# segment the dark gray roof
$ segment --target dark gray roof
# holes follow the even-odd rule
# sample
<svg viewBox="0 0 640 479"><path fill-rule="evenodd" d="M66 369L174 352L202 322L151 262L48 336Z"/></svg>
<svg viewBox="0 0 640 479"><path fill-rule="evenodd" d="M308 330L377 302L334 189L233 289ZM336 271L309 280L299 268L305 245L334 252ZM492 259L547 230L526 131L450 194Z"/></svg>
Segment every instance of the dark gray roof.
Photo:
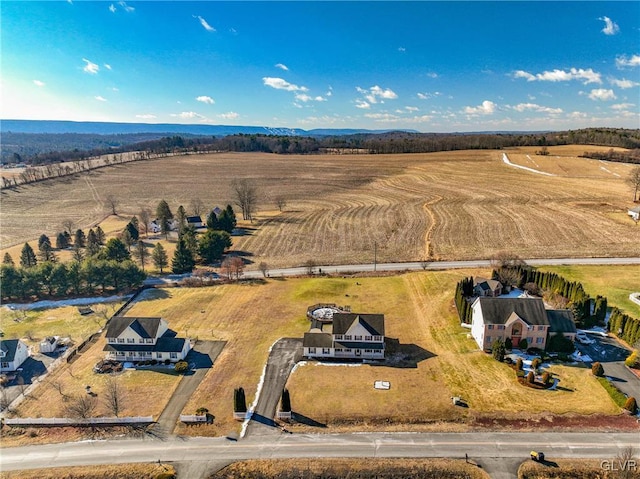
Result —
<svg viewBox="0 0 640 479"><path fill-rule="evenodd" d="M474 287L480 287L483 291L489 290L493 291L499 287L503 287L499 281L485 278L477 277L474 281Z"/></svg>
<svg viewBox="0 0 640 479"><path fill-rule="evenodd" d="M18 339L9 339L0 341L0 349L5 353L2 359L3 362L10 362L14 361L19 341Z"/></svg>
<svg viewBox="0 0 640 479"><path fill-rule="evenodd" d="M363 342L335 341L335 348L361 349L370 349L379 350L384 349L384 343L380 342L375 343L373 342Z"/></svg>
<svg viewBox="0 0 640 479"><path fill-rule="evenodd" d="M331 334L327 333L320 333L322 332L313 333L309 332L304 334L303 347L312 347L329 348L333 347L333 338Z"/></svg>
<svg viewBox="0 0 640 479"><path fill-rule="evenodd" d="M384 337L385 331L384 314L366 314L344 313L333 313L333 323L332 327L333 334L344 334L347 332L354 322L358 322L373 336L379 335Z"/></svg>
<svg viewBox="0 0 640 479"><path fill-rule="evenodd" d="M106 337L119 337L125 329L130 326L141 338L155 338L159 328L161 320L159 317L122 317L118 316L111 319L107 328Z"/></svg>
<svg viewBox="0 0 640 479"><path fill-rule="evenodd" d="M475 301L479 301L485 325L486 324L505 324L512 314L514 313L530 325L549 325L549 323L542 299L538 298L500 298L480 297Z"/></svg>
<svg viewBox="0 0 640 479"><path fill-rule="evenodd" d="M576 327L573 314L570 310L548 310L546 311L550 326L550 333L576 333Z"/></svg>
<svg viewBox="0 0 640 479"><path fill-rule="evenodd" d="M186 219L187 223L202 223L202 219L201 216L187 216Z"/></svg>
<svg viewBox="0 0 640 479"><path fill-rule="evenodd" d="M103 351L124 352L132 351L139 352L178 352L182 351L186 339L184 338L161 337L157 341L155 345L151 344L128 344L124 343L112 344L107 344L103 349Z"/></svg>

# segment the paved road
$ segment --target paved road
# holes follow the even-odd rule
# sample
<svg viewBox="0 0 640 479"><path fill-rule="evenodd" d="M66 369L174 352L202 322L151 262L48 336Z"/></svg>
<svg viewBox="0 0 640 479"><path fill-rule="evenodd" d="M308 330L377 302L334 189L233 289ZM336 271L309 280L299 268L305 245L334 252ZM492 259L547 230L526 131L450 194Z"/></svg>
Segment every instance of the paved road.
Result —
<svg viewBox="0 0 640 479"><path fill-rule="evenodd" d="M387 433L320 435L299 435L283 434L279 436L251 437L236 442L220 438L185 438L164 440L129 439L4 448L0 457L0 470L7 471L28 468L38 468L142 462L154 462L215 461L219 463L249 459L261 459L331 457L439 457L462 458L467 454L471 460L481 463L488 458L526 459L532 449L542 450L551 461L555 458L613 458L625 447L637 447L638 433L482 433Z"/></svg>
<svg viewBox="0 0 640 479"><path fill-rule="evenodd" d="M172 433L178 419L186 404L206 374L210 369L218 356L223 349L226 343L222 341L199 341L195 346L188 354L186 358L192 369L181 380L178 386L152 429L154 434L163 437Z"/></svg>
<svg viewBox="0 0 640 479"><path fill-rule="evenodd" d="M286 382L295 364L303 358L302 338L284 338L277 341L272 348L265 369L264 377L257 404L251 417L247 430L248 435L252 436L259 435L280 435L281 433L274 420L276 409Z"/></svg>

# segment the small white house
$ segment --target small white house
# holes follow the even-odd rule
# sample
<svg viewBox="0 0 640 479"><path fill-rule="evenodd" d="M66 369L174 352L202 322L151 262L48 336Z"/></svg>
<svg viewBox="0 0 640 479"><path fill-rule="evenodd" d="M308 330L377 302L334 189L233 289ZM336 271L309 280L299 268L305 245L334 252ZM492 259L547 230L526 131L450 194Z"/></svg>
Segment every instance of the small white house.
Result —
<svg viewBox="0 0 640 479"><path fill-rule="evenodd" d="M29 350L26 344L17 339L12 339L8 340L0 340L0 372L13 372L17 370L29 356Z"/></svg>
<svg viewBox="0 0 640 479"><path fill-rule="evenodd" d="M39 349L41 353L51 353L55 351L58 345L58 341L59 337L55 336L50 336L45 338L40 342Z"/></svg>
<svg viewBox="0 0 640 479"><path fill-rule="evenodd" d="M635 222L640 221L640 206L637 207L633 208L632 208L628 210L628 214Z"/></svg>
<svg viewBox="0 0 640 479"><path fill-rule="evenodd" d="M103 350L107 352L106 358L111 360L136 362L154 359L160 361L168 360L176 362L184 359L191 348L190 341L184 338L177 338L168 333L168 324L164 319L157 317L113 317L109 322L106 334L107 344Z"/></svg>

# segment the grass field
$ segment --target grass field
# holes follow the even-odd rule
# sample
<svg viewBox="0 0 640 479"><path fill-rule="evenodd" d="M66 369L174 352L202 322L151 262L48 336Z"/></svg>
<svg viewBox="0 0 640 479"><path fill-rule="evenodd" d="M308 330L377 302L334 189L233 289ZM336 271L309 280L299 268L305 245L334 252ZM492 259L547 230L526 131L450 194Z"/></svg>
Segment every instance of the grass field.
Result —
<svg viewBox="0 0 640 479"><path fill-rule="evenodd" d="M2 192L3 215L0 242L3 249L43 234L55 235L64 219L72 219L84 229L106 218L105 196L113 193L120 201L118 214L126 220L143 206L154 209L160 199L166 199L174 211L181 204L188 208L192 199L200 198L208 207L232 203L231 180L248 177L258 187L260 199L255 223L247 236L234 238L234 249L248 252L255 263L263 261L272 267L301 264L311 258L322 264L372 262L375 245L379 261L485 258L500 250L509 250L524 257L563 256L637 256L640 252L637 227L621 215L630 204L631 193L623 183L632 166L576 158L586 147L551 147L549 157L535 157L532 149L507 149L513 163L535 167L526 156L558 176L541 176L502 163L502 151L463 151L426 154L388 155L317 155L301 156L231 153L176 157L111 166L78 177L36 184ZM284 195L288 204L282 213L274 214L276 196Z"/></svg>
<svg viewBox="0 0 640 479"><path fill-rule="evenodd" d="M613 458L606 458L604 465L602 460L596 459L559 459L549 458L548 461L554 464L542 464L531 461L525 461L520 467L518 471L518 479L570 479L619 478L636 479L640 478L640 471L637 467L634 471L620 471L620 467L619 459ZM615 472L604 468L611 468L613 464L616 468Z"/></svg>
<svg viewBox="0 0 640 479"><path fill-rule="evenodd" d="M598 295L602 295L608 297L608 307L616 306L632 316L640 318L640 306L628 299L631 293L640 291L640 266L611 267L607 266L549 266L540 268L541 270L555 272L572 281L578 281L582 283L586 292L594 298Z"/></svg>
<svg viewBox="0 0 640 479"><path fill-rule="evenodd" d="M34 469L0 473L0 479L93 479L97 477L101 479L155 479L160 473L175 474L175 469L169 465L161 465L155 464L134 464L112 465L86 466L65 467L46 469ZM100 471L98 476L96 471Z"/></svg>

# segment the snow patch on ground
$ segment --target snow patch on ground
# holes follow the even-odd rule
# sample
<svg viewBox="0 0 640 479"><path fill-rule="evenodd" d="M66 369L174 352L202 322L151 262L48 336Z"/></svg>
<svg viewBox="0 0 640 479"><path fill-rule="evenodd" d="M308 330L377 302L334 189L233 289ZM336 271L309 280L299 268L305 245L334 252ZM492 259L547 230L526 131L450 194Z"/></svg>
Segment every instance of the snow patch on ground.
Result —
<svg viewBox="0 0 640 479"><path fill-rule="evenodd" d="M102 303L116 302L128 299L132 297L132 295L127 295L123 296L98 297L84 298L78 298L63 300L44 300L26 304L14 303L8 303L3 306L11 310L24 310L45 309L69 306L81 306Z"/></svg>
<svg viewBox="0 0 640 479"><path fill-rule="evenodd" d="M503 162L508 165L535 173L544 175L549 176L556 176L556 175L546 172L541 171L531 168L511 163L506 153L503 153Z"/></svg>

